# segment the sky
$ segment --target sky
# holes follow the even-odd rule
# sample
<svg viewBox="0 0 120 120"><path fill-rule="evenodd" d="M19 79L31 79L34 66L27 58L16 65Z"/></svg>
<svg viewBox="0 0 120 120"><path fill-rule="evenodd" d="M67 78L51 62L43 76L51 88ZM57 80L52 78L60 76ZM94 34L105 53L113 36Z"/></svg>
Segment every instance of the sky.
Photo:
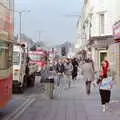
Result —
<svg viewBox="0 0 120 120"><path fill-rule="evenodd" d="M45 42L48 45L57 45L65 42L66 41L75 42L76 32L76 25L78 17L79 16L65 16L68 15L80 15L80 12L82 3L81 1L83 0L15 0L15 10L21 11L22 10L30 10L32 11L28 13L28 12L23 13L22 18L22 33L24 33L35 41L39 40L39 33L41 33L40 36L40 40ZM19 17L18 13L15 13L15 34L18 34L19 32Z"/></svg>

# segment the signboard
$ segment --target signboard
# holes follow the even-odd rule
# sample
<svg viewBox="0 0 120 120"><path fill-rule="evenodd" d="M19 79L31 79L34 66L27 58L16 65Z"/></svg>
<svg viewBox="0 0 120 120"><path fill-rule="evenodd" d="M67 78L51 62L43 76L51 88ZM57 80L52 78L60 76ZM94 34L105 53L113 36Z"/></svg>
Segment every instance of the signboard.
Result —
<svg viewBox="0 0 120 120"><path fill-rule="evenodd" d="M119 21L115 23L113 27L113 35L114 39L116 42L120 42L120 21Z"/></svg>

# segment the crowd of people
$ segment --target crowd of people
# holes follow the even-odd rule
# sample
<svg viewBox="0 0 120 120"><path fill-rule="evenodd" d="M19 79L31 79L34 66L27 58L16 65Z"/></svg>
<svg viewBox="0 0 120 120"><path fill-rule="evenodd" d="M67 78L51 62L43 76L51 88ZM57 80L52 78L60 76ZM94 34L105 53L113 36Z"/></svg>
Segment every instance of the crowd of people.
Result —
<svg viewBox="0 0 120 120"><path fill-rule="evenodd" d="M95 86L99 86L99 91L101 98L101 102L103 110L103 113L106 109L106 107L109 103L110 102L111 90L113 83L112 78L108 75L110 70L110 66L109 61L105 58L103 62L101 64L101 71L97 77L97 79L95 76L97 72L96 72L93 60L89 58L87 58L84 60L80 61L79 59L75 58L71 59L67 58L63 58L65 59L60 59L52 63L48 64L47 71L47 73L45 69L44 68L41 72L41 81L44 81L49 78L51 81L52 79L52 83L56 84L57 87L64 86L68 85L67 86L67 88L70 88L71 86L71 82L77 80L78 70L79 66L81 69L81 75L83 75L84 82L86 87L86 92L89 96L91 92L91 85Z"/></svg>

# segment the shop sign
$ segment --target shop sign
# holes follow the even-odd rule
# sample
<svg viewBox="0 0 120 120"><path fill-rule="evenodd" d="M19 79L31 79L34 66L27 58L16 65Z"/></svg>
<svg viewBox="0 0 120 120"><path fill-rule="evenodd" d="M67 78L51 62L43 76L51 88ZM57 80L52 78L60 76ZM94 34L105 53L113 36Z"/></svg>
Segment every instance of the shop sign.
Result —
<svg viewBox="0 0 120 120"><path fill-rule="evenodd" d="M120 43L120 21L119 21L115 23L113 27L113 36L115 41L119 41Z"/></svg>

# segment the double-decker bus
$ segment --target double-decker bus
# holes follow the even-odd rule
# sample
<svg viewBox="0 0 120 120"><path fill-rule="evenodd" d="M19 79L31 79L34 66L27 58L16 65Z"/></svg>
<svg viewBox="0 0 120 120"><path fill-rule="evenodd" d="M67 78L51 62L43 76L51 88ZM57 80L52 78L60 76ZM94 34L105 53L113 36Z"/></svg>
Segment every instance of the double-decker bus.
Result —
<svg viewBox="0 0 120 120"><path fill-rule="evenodd" d="M38 72L40 72L41 68L45 67L47 64L48 54L46 50L40 49L38 49L34 51L29 51L29 55L30 63L35 64L33 63L37 63L39 66Z"/></svg>
<svg viewBox="0 0 120 120"><path fill-rule="evenodd" d="M4 1L6 0L1 0L0 3L0 108L4 107L11 98L12 96L12 84L13 76L12 78L13 72L12 63L13 47L14 33L13 35L14 29L14 24L13 26L14 18L14 11L10 11L14 9L13 6L14 8L14 0Z"/></svg>
<svg viewBox="0 0 120 120"><path fill-rule="evenodd" d="M3 40L0 40L0 108L1 108L11 99L12 93L12 79L13 81L12 76L13 72L12 67L12 58L13 44L12 42Z"/></svg>

